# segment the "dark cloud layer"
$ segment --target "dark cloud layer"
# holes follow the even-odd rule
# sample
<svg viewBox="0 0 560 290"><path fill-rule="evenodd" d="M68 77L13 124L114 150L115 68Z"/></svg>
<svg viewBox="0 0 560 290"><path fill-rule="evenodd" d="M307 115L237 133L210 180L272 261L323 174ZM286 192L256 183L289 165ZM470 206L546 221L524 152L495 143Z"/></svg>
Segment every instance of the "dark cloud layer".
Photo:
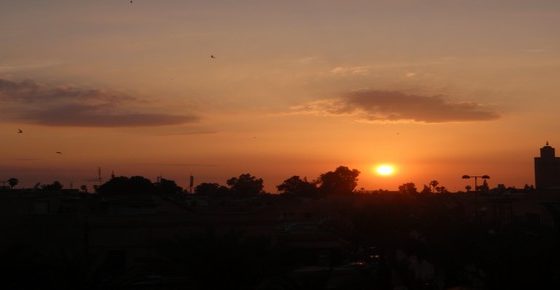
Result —
<svg viewBox="0 0 560 290"><path fill-rule="evenodd" d="M0 113L4 114L4 119L51 126L107 127L124 127L173 125L194 122L199 119L194 115L179 115L163 113L141 105L143 100L131 96L92 89L84 89L73 87L49 87L29 80L18 82L0 79Z"/></svg>
<svg viewBox="0 0 560 290"><path fill-rule="evenodd" d="M454 102L447 100L441 96L426 96L406 94L398 91L387 91L365 90L351 93L336 99L319 101L304 106L302 110L338 115L357 115L367 120L374 121L410 121L430 123L480 121L494 120L500 117L498 113L473 102Z"/></svg>

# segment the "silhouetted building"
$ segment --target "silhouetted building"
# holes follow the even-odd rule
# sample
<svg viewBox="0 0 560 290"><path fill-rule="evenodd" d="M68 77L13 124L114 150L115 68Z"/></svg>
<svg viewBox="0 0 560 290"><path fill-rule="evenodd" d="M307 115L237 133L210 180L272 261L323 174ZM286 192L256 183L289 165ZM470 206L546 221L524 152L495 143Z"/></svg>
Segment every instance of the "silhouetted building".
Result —
<svg viewBox="0 0 560 290"><path fill-rule="evenodd" d="M549 145L548 141L545 146L540 149L540 157L535 157L535 184L537 189L547 189L560 188L560 158L555 156L555 149Z"/></svg>

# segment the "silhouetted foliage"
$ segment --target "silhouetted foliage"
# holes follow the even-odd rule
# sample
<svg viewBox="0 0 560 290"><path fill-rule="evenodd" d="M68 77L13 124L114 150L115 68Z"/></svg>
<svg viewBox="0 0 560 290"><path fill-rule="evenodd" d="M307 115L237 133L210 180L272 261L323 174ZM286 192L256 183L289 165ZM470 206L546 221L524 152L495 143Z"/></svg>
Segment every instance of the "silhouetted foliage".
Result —
<svg viewBox="0 0 560 290"><path fill-rule="evenodd" d="M227 185L229 186L232 193L240 195L256 195L263 192L263 178L257 178L253 176L248 173L242 174L238 177L234 177L227 180Z"/></svg>
<svg viewBox="0 0 560 290"><path fill-rule="evenodd" d="M80 187L80 191L81 189L84 193L88 193L88 189L87 185L81 185Z"/></svg>
<svg viewBox="0 0 560 290"><path fill-rule="evenodd" d="M278 191L282 192L284 194L289 194L301 196L312 196L317 195L318 189L314 183L309 182L305 179L302 180L299 176L293 176L283 181L283 183L277 186Z"/></svg>
<svg viewBox="0 0 560 290"><path fill-rule="evenodd" d="M63 189L63 185L58 181L55 181L51 184L49 184L41 185L41 189L44 191L59 191Z"/></svg>
<svg viewBox="0 0 560 290"><path fill-rule="evenodd" d="M330 171L321 175L319 178L319 188L320 192L328 194L347 194L352 193L357 185L358 177L360 173L357 169L350 169L344 166L340 166L334 171Z"/></svg>
<svg viewBox="0 0 560 290"><path fill-rule="evenodd" d="M496 187L490 190L492 194L503 194L507 192L508 190L504 184L498 184ZM515 188L510 188L513 190L515 190Z"/></svg>
<svg viewBox="0 0 560 290"><path fill-rule="evenodd" d="M225 195L229 193L229 189L228 188L217 183L202 183L198 185L197 185L194 190L195 194L204 195L214 196L218 196Z"/></svg>
<svg viewBox="0 0 560 290"><path fill-rule="evenodd" d="M437 180L433 180L429 182L429 185L431 189L431 192L434 193L437 191L436 188L439 184L439 182Z"/></svg>
<svg viewBox="0 0 560 290"><path fill-rule="evenodd" d="M406 194L417 194L418 192L416 187L414 183L406 183L400 186L399 187L399 192Z"/></svg>
<svg viewBox="0 0 560 290"><path fill-rule="evenodd" d="M484 180L482 185L478 186L477 190L481 192L487 193L489 190L489 186L486 180L486 179Z"/></svg>
<svg viewBox="0 0 560 290"><path fill-rule="evenodd" d="M11 189L13 189L19 182L20 181L16 178L9 178L11 179L7 179L9 180L7 181Z"/></svg>
<svg viewBox="0 0 560 290"><path fill-rule="evenodd" d="M432 193L432 192L431 188L426 185L423 185L423 188L421 192L420 193L424 195L428 195Z"/></svg>
<svg viewBox="0 0 560 290"><path fill-rule="evenodd" d="M449 192L445 186L439 186L435 188L436 192L437 193L442 194L449 193Z"/></svg>
<svg viewBox="0 0 560 290"><path fill-rule="evenodd" d="M100 194L127 195L128 194L151 194L155 193L155 187L150 180L141 176L133 176L129 178L127 177L122 176L113 178L105 183L101 185L97 188L97 192Z"/></svg>
<svg viewBox="0 0 560 290"><path fill-rule="evenodd" d="M177 185L175 181L162 178L160 178L159 182L155 183L155 188L157 192L158 193L164 195L170 195L180 193L183 189Z"/></svg>

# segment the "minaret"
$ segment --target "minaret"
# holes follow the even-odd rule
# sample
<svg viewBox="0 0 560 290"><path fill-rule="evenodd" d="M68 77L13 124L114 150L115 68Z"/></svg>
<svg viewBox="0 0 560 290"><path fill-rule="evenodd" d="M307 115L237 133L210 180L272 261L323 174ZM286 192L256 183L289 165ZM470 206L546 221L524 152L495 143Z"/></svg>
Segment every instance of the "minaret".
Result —
<svg viewBox="0 0 560 290"><path fill-rule="evenodd" d="M555 149L549 145L549 142L547 141L545 146L540 149L540 154L541 159L551 160L555 159Z"/></svg>

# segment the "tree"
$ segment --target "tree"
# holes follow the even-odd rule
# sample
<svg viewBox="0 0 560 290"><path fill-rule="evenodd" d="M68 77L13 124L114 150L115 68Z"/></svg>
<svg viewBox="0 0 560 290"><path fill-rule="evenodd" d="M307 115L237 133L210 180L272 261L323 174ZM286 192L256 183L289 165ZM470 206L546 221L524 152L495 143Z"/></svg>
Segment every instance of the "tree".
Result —
<svg viewBox="0 0 560 290"><path fill-rule="evenodd" d="M355 188L357 184L358 177L360 173L357 169L350 169L344 166L340 166L334 171L330 171L321 175L319 178L319 189L322 193L331 194L347 194L352 193Z"/></svg>
<svg viewBox="0 0 560 290"><path fill-rule="evenodd" d="M406 183L400 186L399 187L399 192L406 194L417 194L418 192L416 187L414 183L410 182L411 183Z"/></svg>
<svg viewBox="0 0 560 290"><path fill-rule="evenodd" d="M429 185L431 189L431 192L434 193L436 192L436 188L439 184L440 183L436 180L433 180L429 182Z"/></svg>
<svg viewBox="0 0 560 290"><path fill-rule="evenodd" d="M431 188L426 185L423 185L423 188L421 192L419 192L423 195L428 195L432 193L432 192Z"/></svg>
<svg viewBox="0 0 560 290"><path fill-rule="evenodd" d="M84 193L88 193L88 190L87 185L81 185L80 188Z"/></svg>
<svg viewBox="0 0 560 290"><path fill-rule="evenodd" d="M484 179L483 184L479 186L478 187L478 191L487 193L489 190L489 186L486 179Z"/></svg>
<svg viewBox="0 0 560 290"><path fill-rule="evenodd" d="M129 178L128 177L120 176L111 179L97 188L97 192L101 194L128 195L126 194L151 194L155 193L155 187L150 180L144 177L140 176L133 176Z"/></svg>
<svg viewBox="0 0 560 290"><path fill-rule="evenodd" d="M508 191L508 188L503 184L499 184L495 187L497 188L492 189L492 192L500 194L503 194ZM513 188L509 188L513 191L516 190Z"/></svg>
<svg viewBox="0 0 560 290"><path fill-rule="evenodd" d="M282 192L284 194L288 194L304 196L311 196L317 194L317 188L315 184L309 182L305 179L302 180L299 176L293 176L283 181L283 183L277 186L278 191Z"/></svg>
<svg viewBox="0 0 560 290"><path fill-rule="evenodd" d="M55 181L51 184L46 184L41 186L41 189L44 191L59 191L63 189L63 185L58 181Z"/></svg>
<svg viewBox="0 0 560 290"><path fill-rule="evenodd" d="M470 192L472 188L472 186L468 185L466 185L465 188L467 192Z"/></svg>
<svg viewBox="0 0 560 290"><path fill-rule="evenodd" d="M165 195L170 195L178 193L182 191L183 189L177 185L175 181L166 179L165 178L161 178L158 182L154 184L155 186L156 191L160 194Z"/></svg>
<svg viewBox="0 0 560 290"><path fill-rule="evenodd" d="M259 194L263 192L263 178L257 178L248 173L242 174L238 177L233 177L226 181L228 186L229 186L232 193L240 195L255 195Z"/></svg>
<svg viewBox="0 0 560 290"><path fill-rule="evenodd" d="M229 189L228 188L217 183L202 183L198 185L197 185L194 190L195 194L203 195L216 196L226 195L229 191Z"/></svg>
<svg viewBox="0 0 560 290"><path fill-rule="evenodd" d="M448 193L448 191L446 187L444 186L438 186L440 187L436 187L435 189L437 193L441 194Z"/></svg>
<svg viewBox="0 0 560 290"><path fill-rule="evenodd" d="M11 179L7 179L9 180L7 181L11 189L15 188L14 187L18 185L19 181L17 178L9 178Z"/></svg>

